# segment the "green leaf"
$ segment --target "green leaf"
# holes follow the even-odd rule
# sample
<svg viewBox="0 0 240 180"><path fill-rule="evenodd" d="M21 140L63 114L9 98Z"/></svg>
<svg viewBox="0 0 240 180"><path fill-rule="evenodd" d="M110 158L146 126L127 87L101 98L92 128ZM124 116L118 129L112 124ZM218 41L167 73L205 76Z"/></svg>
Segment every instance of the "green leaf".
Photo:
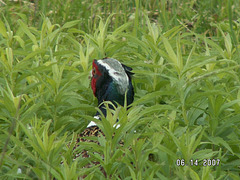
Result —
<svg viewBox="0 0 240 180"><path fill-rule="evenodd" d="M162 37L162 41L163 39L164 46L168 54L168 59L172 65L173 64L177 69L177 71L181 70L178 68L180 68L178 62L179 61L176 54L173 49L167 38L166 39L163 35Z"/></svg>
<svg viewBox="0 0 240 180"><path fill-rule="evenodd" d="M199 162L203 160L204 159L209 159L213 158L217 153L218 155L218 151L214 151L211 149L205 149L203 150L199 150L194 153L192 157L192 159L196 160L196 158Z"/></svg>
<svg viewBox="0 0 240 180"><path fill-rule="evenodd" d="M222 145L223 146L228 150L234 155L235 154L229 145L223 138L219 137L208 137L208 138L213 144L218 145Z"/></svg>
<svg viewBox="0 0 240 180"><path fill-rule="evenodd" d="M191 178L196 180L200 180L199 176L198 175L193 169L189 168L190 173L189 171L189 173Z"/></svg>
<svg viewBox="0 0 240 180"><path fill-rule="evenodd" d="M76 20L68 22L63 25L62 29L65 29L70 28L78 24L79 24L80 20Z"/></svg>
<svg viewBox="0 0 240 180"><path fill-rule="evenodd" d="M13 36L15 40L16 38L16 40L24 50L25 48L25 43L23 39L19 36Z"/></svg>
<svg viewBox="0 0 240 180"><path fill-rule="evenodd" d="M38 44L36 38L31 32L27 25L21 20L19 18L18 22L22 31L32 40L33 44L37 46Z"/></svg>
<svg viewBox="0 0 240 180"><path fill-rule="evenodd" d="M3 36L3 37L7 39L8 35L7 36L7 31L3 22L0 20L0 32Z"/></svg>

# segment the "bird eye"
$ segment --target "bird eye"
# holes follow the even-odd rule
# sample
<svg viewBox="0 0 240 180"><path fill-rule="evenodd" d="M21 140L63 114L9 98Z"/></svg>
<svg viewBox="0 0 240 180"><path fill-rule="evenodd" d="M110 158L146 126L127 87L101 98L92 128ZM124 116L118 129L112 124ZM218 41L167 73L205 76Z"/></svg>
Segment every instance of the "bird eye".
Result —
<svg viewBox="0 0 240 180"><path fill-rule="evenodd" d="M96 71L95 67L93 67L92 71L92 75L93 77L96 73Z"/></svg>

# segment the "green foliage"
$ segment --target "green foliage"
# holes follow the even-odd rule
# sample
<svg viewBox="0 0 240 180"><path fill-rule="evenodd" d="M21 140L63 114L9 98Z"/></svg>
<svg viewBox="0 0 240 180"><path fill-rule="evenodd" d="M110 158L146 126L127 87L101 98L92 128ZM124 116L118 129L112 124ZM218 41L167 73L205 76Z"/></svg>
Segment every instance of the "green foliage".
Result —
<svg viewBox="0 0 240 180"><path fill-rule="evenodd" d="M237 20L239 6L239 2L234 0L224 1L147 1L143 0L115 2L116 1L95 1L38 1L34 3L18 1L11 1L1 7L0 32L0 167L0 179L75 179L82 177L89 179L238 179L240 172L240 109L239 42L240 24ZM78 133L82 132L95 113L96 101L91 92L89 76L92 59L99 59L106 56L115 58L134 69L135 100L131 108L119 107L114 110L107 109L108 115L97 123L104 133L106 137L92 137L101 144L84 142L73 152L73 148ZM89 159L80 157L73 161L74 153L86 149L90 155ZM117 129L113 127L117 119L121 126ZM99 165L93 165L97 161ZM84 168L90 164L90 168Z"/></svg>

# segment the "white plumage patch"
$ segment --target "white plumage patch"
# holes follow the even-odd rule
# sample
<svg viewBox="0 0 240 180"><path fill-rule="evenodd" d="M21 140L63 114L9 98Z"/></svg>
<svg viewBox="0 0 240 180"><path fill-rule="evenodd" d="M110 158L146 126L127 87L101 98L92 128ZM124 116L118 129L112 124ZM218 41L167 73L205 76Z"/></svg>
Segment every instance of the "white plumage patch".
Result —
<svg viewBox="0 0 240 180"><path fill-rule="evenodd" d="M97 126L97 124L93 121L92 121L88 124L87 128L93 126Z"/></svg>
<svg viewBox="0 0 240 180"><path fill-rule="evenodd" d="M93 126L97 126L97 124L93 121L92 121L88 124L87 128ZM120 124L117 124L117 123L112 126L117 129L120 127ZM94 116L94 118L99 120L101 118L98 116Z"/></svg>
<svg viewBox="0 0 240 180"><path fill-rule="evenodd" d="M120 94L125 94L126 91L128 87L129 81L128 77L125 71L120 62L115 59L109 58L110 59L98 60L97 62L104 67L105 67L109 74L113 79L115 84L117 84L118 89Z"/></svg>
<svg viewBox="0 0 240 180"><path fill-rule="evenodd" d="M92 121L88 124L87 128L93 126L97 126L97 124L93 121ZM99 120L101 118L98 116L94 116L94 118Z"/></svg>
<svg viewBox="0 0 240 180"><path fill-rule="evenodd" d="M17 170L17 174L22 174L22 172L21 168L18 168Z"/></svg>

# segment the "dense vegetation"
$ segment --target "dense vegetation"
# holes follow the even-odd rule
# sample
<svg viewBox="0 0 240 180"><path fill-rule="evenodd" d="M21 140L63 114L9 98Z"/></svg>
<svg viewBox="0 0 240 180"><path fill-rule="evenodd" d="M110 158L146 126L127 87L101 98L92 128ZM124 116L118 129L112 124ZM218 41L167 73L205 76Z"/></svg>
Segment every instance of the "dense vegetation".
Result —
<svg viewBox="0 0 240 180"><path fill-rule="evenodd" d="M73 0L11 1L2 0L0 4L1 17L0 22L0 179L76 179L84 176L89 179L239 179L240 173L240 28L240 4L238 0L221 1L217 0L181 0L138 0L132 1L124 0L120 2L111 0ZM91 154L90 158L78 158L74 162L72 148L79 132L83 131L96 112L96 100L89 85L89 75L92 59L100 59L107 56L115 58L134 69L135 102L129 110L124 107L116 109L113 117L110 112L105 120L98 123L107 137L98 137L101 147L91 143L82 143L77 150L86 149ZM84 168L91 161L99 161L100 165ZM112 125L118 117L121 127L116 130ZM99 166L103 167L106 173L102 173ZM118 145L120 140L124 142L124 146Z"/></svg>

